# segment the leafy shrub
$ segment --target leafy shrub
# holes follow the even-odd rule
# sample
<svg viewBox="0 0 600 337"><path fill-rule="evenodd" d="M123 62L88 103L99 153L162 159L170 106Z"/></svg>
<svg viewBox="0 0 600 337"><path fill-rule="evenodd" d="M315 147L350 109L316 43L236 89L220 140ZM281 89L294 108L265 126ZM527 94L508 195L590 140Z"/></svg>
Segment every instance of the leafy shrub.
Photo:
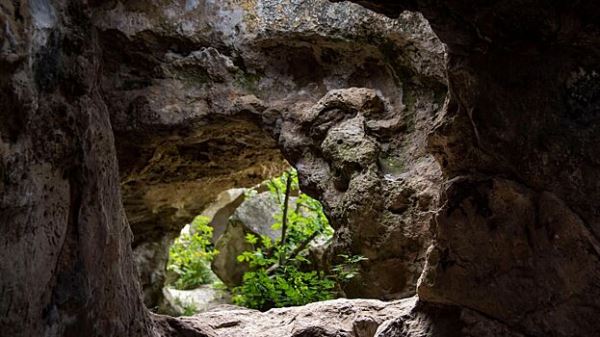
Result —
<svg viewBox="0 0 600 337"><path fill-rule="evenodd" d="M306 257L309 243L319 236L328 239L332 237L333 232L319 202L304 194L299 192L297 173L293 170L277 178L270 180L267 185L271 194L280 206L280 210L275 216L276 221L272 228L281 230L281 238L275 242L267 236L258 237L251 234L246 235L246 241L254 246L253 250L243 252L238 258L238 262L247 262L250 267L250 271L244 274L242 285L233 289L234 295L233 299L236 304L256 309L265 310L274 307L280 307L294 305L302 305L311 302L335 298L336 283L334 279L323 272L311 270L309 261ZM291 194L298 194L294 202L289 201Z"/></svg>
<svg viewBox="0 0 600 337"><path fill-rule="evenodd" d="M338 283L347 283L358 276L359 276L359 266L360 262L368 260L368 259L361 255L353 255L341 254L337 256L344 260L332 268Z"/></svg>
<svg viewBox="0 0 600 337"><path fill-rule="evenodd" d="M177 275L170 285L177 289L184 290L196 288L201 285L210 283L214 281L214 277L210 267L210 262L218 252L211 247L211 240L213 228L208 225L210 219L202 216L198 216L193 221L190 227L190 234L183 234L177 238L170 248L167 270Z"/></svg>

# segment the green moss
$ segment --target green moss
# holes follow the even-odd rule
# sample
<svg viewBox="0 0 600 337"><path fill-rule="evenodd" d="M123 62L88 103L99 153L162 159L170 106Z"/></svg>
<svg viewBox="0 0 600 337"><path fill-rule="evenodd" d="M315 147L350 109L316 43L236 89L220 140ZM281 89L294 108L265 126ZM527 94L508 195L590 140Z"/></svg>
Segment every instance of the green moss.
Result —
<svg viewBox="0 0 600 337"><path fill-rule="evenodd" d="M259 90L259 84L262 77L260 74L245 72L240 70L236 75L234 82L236 86L248 91L252 93L257 93Z"/></svg>
<svg viewBox="0 0 600 337"><path fill-rule="evenodd" d="M397 157L392 155L386 154L382 154L378 159L379 165L384 174L399 175L405 172L406 168L404 162Z"/></svg>

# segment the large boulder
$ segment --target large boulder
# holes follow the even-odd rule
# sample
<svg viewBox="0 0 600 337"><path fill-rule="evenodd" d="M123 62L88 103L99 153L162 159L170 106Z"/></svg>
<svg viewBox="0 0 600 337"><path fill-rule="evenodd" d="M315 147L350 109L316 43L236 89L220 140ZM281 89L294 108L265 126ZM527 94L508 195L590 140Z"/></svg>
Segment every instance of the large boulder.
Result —
<svg viewBox="0 0 600 337"><path fill-rule="evenodd" d="M340 255L361 255L369 259L360 265L360 275L344 287L347 295L354 297L398 298L413 295L425 258L425 253L431 241L430 224L437 203L440 181L440 171L433 157L424 151L426 136L443 103L435 100L434 93L425 89L411 93L416 101L396 106L378 91L365 88L351 88L331 91L311 107L300 105L287 107L279 131L283 150L298 169L302 190L317 197L323 202L335 231L334 239L328 252L330 263L340 262Z"/></svg>
<svg viewBox="0 0 600 337"><path fill-rule="evenodd" d="M245 199L247 189L241 188L236 188L234 189L230 189L222 192L217 196L216 200L205 209L201 215L211 219L209 224L213 229L212 243L214 243L222 236L226 229L229 221L229 219Z"/></svg>
<svg viewBox="0 0 600 337"><path fill-rule="evenodd" d="M245 337L250 336L273 337L490 337L494 336L511 337L524 337L524 335L510 330L507 326L468 309L440 307L419 303L415 297L402 300L387 302L360 299L356 300L341 299L314 303L299 307L274 309L264 312L242 308L226 307L186 318L180 319L186 330L212 337ZM166 336L178 336L181 330Z"/></svg>
<svg viewBox="0 0 600 337"><path fill-rule="evenodd" d="M280 238L281 232L271 228L275 222L274 216L281 211L280 206L273 197L270 192L263 192L246 199L235 211L229 219L228 224L224 232L216 241L215 248L219 253L214 258L211 265L214 272L227 286L233 287L241 284L243 275L248 269L248 265L237 261L237 257L245 251L253 250L253 246L246 241L246 234L252 234L259 237L265 235L274 240ZM293 199L289 201L293 205Z"/></svg>

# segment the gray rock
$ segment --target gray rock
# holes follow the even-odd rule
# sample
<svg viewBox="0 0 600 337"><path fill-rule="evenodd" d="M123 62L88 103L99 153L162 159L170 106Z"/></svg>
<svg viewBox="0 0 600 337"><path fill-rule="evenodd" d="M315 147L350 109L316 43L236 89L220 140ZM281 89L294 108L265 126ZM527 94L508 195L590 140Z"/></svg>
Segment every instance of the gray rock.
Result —
<svg viewBox="0 0 600 337"><path fill-rule="evenodd" d="M243 337L250 336L275 337L443 337L525 337L500 322L491 320L471 310L450 306L435 306L419 303L415 297L402 300L387 302L359 299L354 300L342 299L313 303L299 307L272 309L266 312L233 307L228 310L210 311L180 320L188 327L213 337Z"/></svg>
<svg viewBox="0 0 600 337"><path fill-rule="evenodd" d="M230 218L226 229L222 236L216 241L215 248L219 252L215 257L211 265L214 272L227 286L232 287L240 285L244 274L248 269L248 265L237 261L237 257L244 252L253 249L252 245L246 242L246 234L253 234L259 237L264 234L274 240L280 238L280 231L276 231L272 227L275 222L274 215L281 211L279 205L269 192L261 192L247 199L238 207ZM294 203L291 198L290 203Z"/></svg>
<svg viewBox="0 0 600 337"><path fill-rule="evenodd" d="M425 138L438 111L435 106L427 103L418 103L419 108L396 107L376 90L364 88L350 88L329 91L320 101L309 107L302 105L290 107L290 113L283 116L280 132L280 139L284 151L298 170L302 189L320 199L329 213L331 223L336 231L327 255L329 265L342 262L338 255L361 255L369 259L359 265L359 276L344 286L344 292L350 297L400 298L412 295L424 264L427 247L431 244L430 222L437 204L440 171L432 156L424 152ZM420 95L427 96L427 91L421 91Z"/></svg>
<svg viewBox="0 0 600 337"><path fill-rule="evenodd" d="M425 137L434 114L442 108L445 91L444 48L420 14L408 13L397 21L373 13L353 4L334 4L324 0L296 1L238 1L228 0L195 3L150 1L142 5L126 1L99 6L95 18L104 51L102 85L115 131L125 206L137 246L143 242L154 242L164 235L172 235L209 205L221 191L234 187L249 187L284 170L281 148L296 166L306 165L299 157L326 155L322 162L309 168L311 179L329 180L330 176L343 172L335 186L343 186L356 165L372 173L366 178L376 186L379 174L399 177L414 162L429 166L433 177L436 164L424 155ZM362 220L351 214L349 219L335 215L334 225L340 228L335 251L327 259L332 260L341 251L369 255L371 263L365 264L365 284L371 284L378 274L400 259L410 260L383 284L372 287L356 286L354 296L394 298L412 293L422 265L427 238L415 238L405 253L406 245L382 249L382 256L375 252L386 245L373 242L377 231L390 239L381 239L390 246L397 236L415 237L427 231L427 216L411 221L410 210L403 216L397 207L395 215L375 209ZM381 94L389 108L365 107L364 116L353 119L341 115L354 113L332 105L306 136L315 140L289 136L287 128L302 126L287 120L295 110L306 111L331 90L363 86ZM315 191L314 195L334 209L354 211L347 206L333 206L333 199L344 199L339 192ZM362 229L350 221L362 222L373 231L369 235L372 247L359 249ZM344 145L335 142L349 135L346 126L355 131ZM435 203L435 191L425 187L429 200ZM402 233L402 220L409 222L407 235ZM344 97L336 98L329 95L328 102L343 101ZM347 203L360 196L347 196ZM393 286L393 279L405 280ZM382 112L389 116L370 116ZM436 178L425 177L421 183Z"/></svg>
<svg viewBox="0 0 600 337"><path fill-rule="evenodd" d="M159 309L159 312L175 316L179 316L183 314L185 309L182 307L187 305L192 307L199 313L209 311L226 304L231 303L231 296L226 290L216 289L211 285L204 285L192 290L179 290L166 287L163 289L164 297L164 301Z"/></svg>

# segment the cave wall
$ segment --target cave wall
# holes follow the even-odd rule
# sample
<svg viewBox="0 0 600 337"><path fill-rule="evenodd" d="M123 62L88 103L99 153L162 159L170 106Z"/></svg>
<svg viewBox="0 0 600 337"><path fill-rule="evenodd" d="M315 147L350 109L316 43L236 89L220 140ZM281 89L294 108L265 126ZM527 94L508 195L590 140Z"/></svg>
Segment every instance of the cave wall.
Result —
<svg viewBox="0 0 600 337"><path fill-rule="evenodd" d="M405 138L422 139L428 149L414 158L410 152L395 156L415 163L435 156L445 179L440 196L441 210L433 220L433 240L417 291L422 304L436 310L418 308L385 325L378 336L428 335L451 336L595 336L600 334L598 212L597 145L598 137L599 5L589 0L569 3L516 0L498 2L356 1L401 20L381 20L360 11L336 12L336 6L304 17L326 21L333 39L317 33L293 22L253 20L258 16L235 15L263 36L249 45L273 48L245 70L264 67L264 78L241 76L248 91L231 91L230 83L191 97L161 68L161 55L186 71L204 62L215 62L211 76L230 76L229 64L244 71L235 54L220 56L232 49L208 39L202 52L195 55L197 31L208 27L191 23L175 27L175 32L189 33L192 44L149 32L147 27L159 27L143 13L158 7L132 1L126 5L114 2L1 1L0 98L0 196L0 336L143 336L173 333L204 335L178 320L151 316L143 307L130 248L133 239L124 213L118 181L125 175L117 169L117 150L111 124L117 135L155 132L173 140L174 148L195 131L175 132L182 124L199 126L204 133L212 120L256 128L256 135L276 136L269 146L280 149L299 169L305 188L323 200L340 232L355 225L339 205L355 200L373 202L382 212L356 223L381 224L378 217L398 208L375 199L391 200L384 191L397 191L393 182L373 182L372 176L386 178L389 167L374 160L386 145L401 142L407 124L396 120L411 111L409 102L430 102L444 85L434 65L421 67L420 59L443 60L443 53L428 41L405 44L409 37L424 33L401 9L421 10L448 49L448 82L451 95L443 108L418 109L434 123ZM317 55L307 45L333 46L341 52L316 85L286 65L297 53L282 55L289 43L304 55ZM348 160L341 147L329 146L343 130L356 130L345 138L366 145L359 162ZM170 28L168 18L177 7L184 13L200 3L218 12L224 10L217 2L188 2L154 12L158 21ZM110 63L110 53L116 50L137 52L127 57L147 63L152 75L140 73L121 60ZM352 17L374 19L357 31L326 20L343 17L348 22ZM338 241L359 252L370 225L359 236L339 236ZM199 97L197 110L163 110L174 101L193 102ZM366 74L383 74L370 83L364 76L348 77L347 61ZM128 143L153 150L159 140L141 137ZM368 133L373 127L394 130L386 142ZM237 32L229 22L220 22L217 39ZM382 68L364 70L366 50ZM387 36L404 48L389 49L389 40L373 40L375 36ZM278 22L284 27L298 27L303 34L289 29L266 30ZM117 85L123 76L136 77L122 89ZM454 322L444 332L439 326L446 318ZM410 90L419 94L416 100L404 100ZM199 118L205 110L224 115ZM274 8L268 0L253 9ZM299 97L287 97L289 88L299 91ZM388 57L396 55L399 67L393 67ZM200 70L194 75L205 81L206 73ZM284 72L284 82L270 82ZM214 110L200 108L210 101ZM159 49L158 57L146 42ZM122 63L123 75L114 70Z"/></svg>
<svg viewBox="0 0 600 337"><path fill-rule="evenodd" d="M442 41L448 45L448 76L450 97L445 114L437 123L429 141L429 149L437 158L447 181L442 194L444 207L435 219L434 242L428 256L428 263L417 291L422 300L463 306L489 316L530 336L594 336L600 334L600 325L595 318L600 313L599 288L600 268L598 194L598 163L596 145L599 139L600 88L598 84L600 40L600 5L593 1L567 2L515 1L453 1L439 2L413 1L393 3L385 1L355 1L395 18L405 9L422 11Z"/></svg>
<svg viewBox="0 0 600 337"><path fill-rule="evenodd" d="M122 206L116 155L107 107L99 91L99 73L100 59L97 51L98 39L90 23L89 6L84 2L32 0L28 2L0 1L0 24L2 28L0 58L0 336L154 336L154 329L140 297L131 251L132 236Z"/></svg>
<svg viewBox="0 0 600 337"><path fill-rule="evenodd" d="M221 192L232 187L250 186L284 170L283 156L300 171L303 188L323 202L338 233L329 256L333 263L339 253L363 254L370 260L362 265L364 278L347 289L350 296L396 298L413 294L430 239L429 222L435 202L440 171L432 156L425 152L426 136L445 99L444 48L420 14L408 13L396 21L351 4L334 4L323 0L299 1L254 1L143 2L130 1L108 1L93 14L103 53L102 91L107 100L116 141L125 209L134 235L134 252L147 267L140 269L148 306L153 307L165 275L155 272L165 263L167 248L163 238L171 238ZM368 144L328 144L330 149L373 145L373 152L360 163L345 163L324 153L320 146L330 129L340 129L351 118ZM352 92L353 100L378 101L375 111L367 111L328 92L354 87L373 89ZM382 199L373 204L368 196L380 192L394 200L385 205ZM329 110L325 119L307 121L303 116ZM356 114L372 114L365 119L356 119ZM372 123L365 135L362 123ZM358 189L347 191L350 180ZM341 168L343 184L336 183ZM296 123L313 124L295 129ZM339 105L333 109L315 104ZM325 95L330 103L318 103ZM352 148L347 156L357 155Z"/></svg>

